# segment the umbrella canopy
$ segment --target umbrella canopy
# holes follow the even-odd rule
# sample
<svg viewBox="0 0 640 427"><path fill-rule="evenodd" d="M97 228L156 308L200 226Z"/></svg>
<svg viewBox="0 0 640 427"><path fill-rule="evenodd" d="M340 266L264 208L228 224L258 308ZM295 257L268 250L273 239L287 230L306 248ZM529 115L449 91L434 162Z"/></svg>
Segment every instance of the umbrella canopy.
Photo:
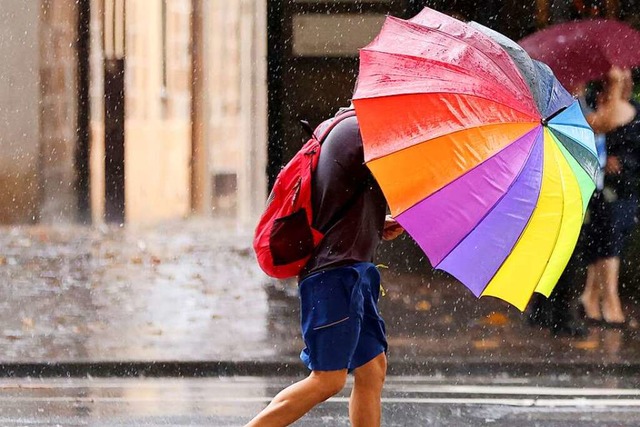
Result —
<svg viewBox="0 0 640 427"><path fill-rule="evenodd" d="M559 80L568 87L573 88L578 84L601 78L614 65L623 68L630 68L640 65L640 32L625 23L613 20L604 20L600 19L568 22L551 26L522 39L519 43L529 54L533 58L544 62L549 65Z"/></svg>
<svg viewBox="0 0 640 427"><path fill-rule="evenodd" d="M477 296L490 295L503 299L523 310L534 291L549 295L572 253L594 185L598 164L593 134L577 103L553 76L549 68L531 59L511 40L477 24L470 25L426 8L422 13L409 21L388 17L377 39L360 51L360 73L354 101L364 143L365 160L384 192L393 214L425 252L434 267L447 271L461 281Z"/></svg>

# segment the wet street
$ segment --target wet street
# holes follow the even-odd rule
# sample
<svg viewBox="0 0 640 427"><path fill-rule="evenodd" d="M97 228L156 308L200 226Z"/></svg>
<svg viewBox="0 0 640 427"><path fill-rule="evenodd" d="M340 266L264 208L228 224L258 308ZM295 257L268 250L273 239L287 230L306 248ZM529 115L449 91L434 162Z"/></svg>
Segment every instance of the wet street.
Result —
<svg viewBox="0 0 640 427"><path fill-rule="evenodd" d="M55 380L21 379L0 381L0 424L4 426L46 425L51 426L195 426L240 427L266 404L278 390L291 382L293 378L230 377L225 378L177 379L61 379ZM574 379L553 377L529 379L504 377L490 380L483 378L392 377L388 380L383 399L383 425L400 427L415 426L576 426L636 426L640 415L640 392L631 382L601 383L586 378ZM302 427L329 426L348 426L347 406L350 383L340 395L317 407L307 416L294 425Z"/></svg>
<svg viewBox="0 0 640 427"><path fill-rule="evenodd" d="M240 353L247 342L259 342L266 337L267 300L262 288L264 279L250 257L248 236L227 224L209 221L178 221L150 228L120 227L91 228L70 226L6 228L0 235L0 244L3 249L0 259L0 344L4 350L1 362L24 362L208 360L224 359L229 354ZM260 344L249 351L253 358L274 353L272 349Z"/></svg>
<svg viewBox="0 0 640 427"><path fill-rule="evenodd" d="M172 374L180 363L202 363L209 374L253 374L279 367L295 375L304 373L297 357L302 345L299 334L296 283L272 281L261 273L253 258L250 232L218 221L192 219L145 227L6 227L0 237L3 252L0 256L0 367L6 376L17 365L49 367L53 364L115 365L120 363L167 364L166 371L157 374ZM560 373L574 370L621 376L639 367L640 341L638 332L592 327L584 338L553 337L548 330L530 327L523 313L501 301L490 298L476 299L465 287L442 274L429 272L429 266L412 273L391 262L388 269L382 270L385 293L379 302L389 333L391 374L477 373L482 372ZM625 299L626 310L637 317L639 308L634 299Z"/></svg>

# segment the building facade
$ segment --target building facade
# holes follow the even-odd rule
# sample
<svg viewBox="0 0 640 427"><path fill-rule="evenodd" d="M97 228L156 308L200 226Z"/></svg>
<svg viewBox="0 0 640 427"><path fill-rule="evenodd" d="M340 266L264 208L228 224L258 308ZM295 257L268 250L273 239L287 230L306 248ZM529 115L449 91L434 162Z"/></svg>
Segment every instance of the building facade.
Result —
<svg viewBox="0 0 640 427"><path fill-rule="evenodd" d="M78 97L80 81L78 64L78 45L77 41L79 8L74 0L44 0L37 2L0 2L0 20L2 24L0 43L3 60L0 82L0 150L0 223L64 222L76 220L78 213L76 150L78 139Z"/></svg>
<svg viewBox="0 0 640 427"><path fill-rule="evenodd" d="M188 0L92 0L92 35L91 182L92 215L94 222L120 218L127 222L144 223L196 214L220 216L236 220L240 225L253 223L266 193L266 180L263 172L266 168L267 111L266 106L266 3L253 0L227 1ZM115 134L107 130L119 126L109 113L124 104L124 122ZM123 173L109 172L110 150ZM117 87L124 86L122 91L110 91L110 83ZM110 95L118 100L109 105Z"/></svg>
<svg viewBox="0 0 640 427"><path fill-rule="evenodd" d="M266 196L267 107L266 60L266 0L240 0L232 2L217 0L39 0L31 2L0 2L0 50L4 55L0 85L0 148L0 223L57 222L108 222L149 223L196 214L224 216L244 225L253 223Z"/></svg>

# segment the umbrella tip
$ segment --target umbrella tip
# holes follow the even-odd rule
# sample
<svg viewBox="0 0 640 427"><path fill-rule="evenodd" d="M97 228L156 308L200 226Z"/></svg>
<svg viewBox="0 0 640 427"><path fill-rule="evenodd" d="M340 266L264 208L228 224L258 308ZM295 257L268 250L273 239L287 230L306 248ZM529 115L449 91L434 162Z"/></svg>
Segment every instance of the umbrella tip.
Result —
<svg viewBox="0 0 640 427"><path fill-rule="evenodd" d="M546 126L550 121L568 108L567 106L561 108L549 116L541 119L541 124L544 126Z"/></svg>

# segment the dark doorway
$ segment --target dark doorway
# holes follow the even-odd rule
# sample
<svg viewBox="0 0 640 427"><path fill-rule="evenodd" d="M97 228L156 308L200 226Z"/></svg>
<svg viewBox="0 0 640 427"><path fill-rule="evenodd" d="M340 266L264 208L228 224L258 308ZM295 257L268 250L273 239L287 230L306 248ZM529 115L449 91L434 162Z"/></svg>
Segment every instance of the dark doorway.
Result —
<svg viewBox="0 0 640 427"><path fill-rule="evenodd" d="M267 170L270 188L280 168L302 146L306 133L298 122L304 119L314 126L330 116L340 107L347 105L351 97L358 69L357 49L351 53L341 44L354 42L349 37L349 27L368 25L367 33L359 32L353 36L363 40L371 33L371 40L379 28L375 28L376 19L382 20L386 14L405 16L407 0L349 1L339 1L268 0L268 81L269 141ZM341 34L331 33L331 28L339 28L345 21L351 24L343 27L345 37L342 41L334 39ZM322 48L323 38L329 47L324 53L321 49L314 51L315 37Z"/></svg>
<svg viewBox="0 0 640 427"><path fill-rule="evenodd" d="M267 171L270 189L280 169L303 144L308 135L298 121L304 119L314 126L335 113L339 107L348 105L353 92L359 65L358 48L368 44L378 32L386 15L405 17L412 16L414 2L410 0L389 0L365 1L353 0L331 1L287 0L268 0L268 90L269 138ZM390 265L409 265L405 258L418 259L424 258L411 239L403 239L395 243L395 248L385 247L379 255L380 262ZM392 260L393 254L404 254L401 259Z"/></svg>
<svg viewBox="0 0 640 427"><path fill-rule="evenodd" d="M125 126L125 100L124 91L125 63L124 59L105 59L105 78L104 82L105 102L105 221L110 222L123 223L125 219Z"/></svg>
<svg viewBox="0 0 640 427"><path fill-rule="evenodd" d="M517 40L534 31L538 5L536 0L487 0L480 2L473 0L410 0L410 6L409 15L414 15L427 6L465 21L474 21L491 28L513 39Z"/></svg>
<svg viewBox="0 0 640 427"><path fill-rule="evenodd" d="M78 37L77 41L78 63L78 74L77 145L75 157L75 168L77 172L76 187L78 210L77 220L82 223L89 223L91 219L90 190L90 101L89 97L90 79L90 25L91 15L90 0L80 0L78 4Z"/></svg>

